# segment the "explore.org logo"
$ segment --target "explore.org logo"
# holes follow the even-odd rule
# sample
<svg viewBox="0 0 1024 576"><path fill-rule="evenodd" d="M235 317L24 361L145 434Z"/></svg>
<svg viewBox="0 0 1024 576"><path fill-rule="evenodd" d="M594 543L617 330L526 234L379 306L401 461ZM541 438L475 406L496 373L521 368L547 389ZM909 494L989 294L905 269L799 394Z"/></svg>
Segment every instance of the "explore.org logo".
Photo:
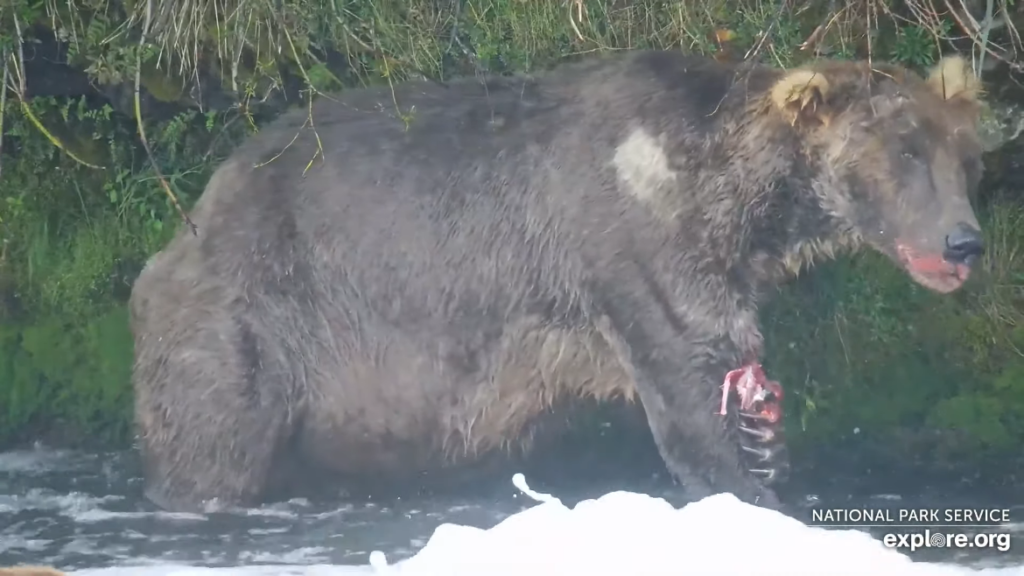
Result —
<svg viewBox="0 0 1024 576"><path fill-rule="evenodd" d="M973 549L990 548L1006 553L1011 547L1011 533L978 533L974 534L934 532L926 528L922 533L887 533L882 538L883 544L890 548L905 548L913 551L923 548L950 548Z"/></svg>

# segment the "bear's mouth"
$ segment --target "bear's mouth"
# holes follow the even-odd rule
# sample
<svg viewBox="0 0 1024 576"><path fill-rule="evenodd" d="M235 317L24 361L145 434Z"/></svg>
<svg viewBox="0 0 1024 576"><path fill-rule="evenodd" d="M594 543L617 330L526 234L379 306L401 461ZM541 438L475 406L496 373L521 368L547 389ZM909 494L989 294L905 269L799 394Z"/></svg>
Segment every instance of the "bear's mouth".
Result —
<svg viewBox="0 0 1024 576"><path fill-rule="evenodd" d="M968 264L950 262L938 253L919 252L905 244L900 243L896 246L899 259L911 277L918 283L927 288L940 293L950 293L961 287L970 275L970 268Z"/></svg>

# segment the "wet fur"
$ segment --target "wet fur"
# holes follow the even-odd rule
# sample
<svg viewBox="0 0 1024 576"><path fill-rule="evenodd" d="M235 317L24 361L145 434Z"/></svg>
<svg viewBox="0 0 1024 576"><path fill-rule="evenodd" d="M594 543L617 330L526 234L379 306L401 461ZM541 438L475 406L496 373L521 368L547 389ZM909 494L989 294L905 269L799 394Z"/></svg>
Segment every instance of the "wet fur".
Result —
<svg viewBox="0 0 1024 576"><path fill-rule="evenodd" d="M768 290L806 264L861 245L861 233L835 216L847 204L829 179L860 150L833 144L827 134L840 103L860 99L886 79L861 64L828 62L788 74L762 67L746 72L671 52L641 52L587 60L540 76L458 80L446 86L417 81L390 88L349 91L314 104L315 131L305 127L307 110L291 112L240 147L215 173L191 215L200 235L183 231L148 264L136 282L130 302L136 354L133 382L148 496L163 507L188 510L211 498L240 505L260 501L275 483L288 484L291 461L351 482L416 481L421 473L464 464L530 438L540 416L567 397L640 399L668 469L696 495L729 490L748 501L776 502L772 492L746 470L733 417L713 414L725 372L760 356L757 303ZM939 98L921 95L918 111L929 117L948 115ZM829 166L807 151L834 145ZM912 94L934 93L924 80L906 81ZM873 165L864 168L888 175L901 167ZM974 94L959 88L959 99L971 103ZM406 127L393 102L412 118Z"/></svg>

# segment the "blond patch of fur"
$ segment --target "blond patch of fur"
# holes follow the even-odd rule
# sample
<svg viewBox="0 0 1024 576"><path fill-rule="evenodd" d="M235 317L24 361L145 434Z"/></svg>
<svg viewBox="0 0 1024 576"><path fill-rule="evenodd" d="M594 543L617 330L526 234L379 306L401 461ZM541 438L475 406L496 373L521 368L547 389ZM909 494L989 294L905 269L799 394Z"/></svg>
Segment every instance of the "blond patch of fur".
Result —
<svg viewBox="0 0 1024 576"><path fill-rule="evenodd" d="M803 240L790 247L783 255L781 259L783 266L788 273L797 276L804 270L808 269L821 262L835 259L838 255L855 251L860 246L861 240L857 235L850 233L848 234L841 234L834 237Z"/></svg>
<svg viewBox="0 0 1024 576"><path fill-rule="evenodd" d="M4 567L0 567L0 576L65 576L65 573L52 567L42 566L27 566Z"/></svg>
<svg viewBox="0 0 1024 576"><path fill-rule="evenodd" d="M817 114L818 103L823 101L828 95L830 84L823 74L814 70L799 69L788 73L778 80L772 88L770 94L771 100L777 109L788 117L790 124L795 124L802 114L809 112ZM823 122L827 121L827 117L819 116Z"/></svg>
<svg viewBox="0 0 1024 576"><path fill-rule="evenodd" d="M645 202L656 201L666 185L676 182L677 174L671 169L667 154L659 141L642 129L637 128L616 149L612 162L620 181L633 196Z"/></svg>
<svg viewBox="0 0 1024 576"><path fill-rule="evenodd" d="M477 387L476 393L463 400L448 416L448 432L442 447L446 459L477 455L494 448L509 450L517 443L523 450L528 450L532 441L530 424L537 416L550 409L561 399L591 397L601 402L621 397L632 403L636 394L632 378L626 372L616 355L596 330L573 330L542 327L539 321L525 321L511 330L502 341L491 383Z"/></svg>
<svg viewBox="0 0 1024 576"><path fill-rule="evenodd" d="M927 80L928 85L946 100L957 98L975 102L980 96L982 91L981 83L968 61L959 55L943 57L930 71Z"/></svg>

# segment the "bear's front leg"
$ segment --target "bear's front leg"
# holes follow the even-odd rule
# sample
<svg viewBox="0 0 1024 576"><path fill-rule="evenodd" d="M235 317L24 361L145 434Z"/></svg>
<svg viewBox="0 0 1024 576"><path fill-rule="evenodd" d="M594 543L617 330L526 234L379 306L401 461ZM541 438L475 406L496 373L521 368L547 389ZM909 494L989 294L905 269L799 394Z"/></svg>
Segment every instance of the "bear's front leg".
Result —
<svg viewBox="0 0 1024 576"><path fill-rule="evenodd" d="M767 429L734 410L721 415L719 411L723 379L732 369L741 364L743 356L727 337L694 335L672 318L651 306L646 314L615 317L611 315L602 321L601 330L633 378L648 419L654 439L669 471L685 487L692 498L700 498L715 493L730 492L746 502L772 508L781 506L778 498L762 479L765 474L751 471L771 469L772 462L779 458L785 459L776 444L753 443L739 427L762 431ZM765 459L751 453L745 448L767 448L770 452ZM634 306L640 307L642 303L634 301Z"/></svg>

